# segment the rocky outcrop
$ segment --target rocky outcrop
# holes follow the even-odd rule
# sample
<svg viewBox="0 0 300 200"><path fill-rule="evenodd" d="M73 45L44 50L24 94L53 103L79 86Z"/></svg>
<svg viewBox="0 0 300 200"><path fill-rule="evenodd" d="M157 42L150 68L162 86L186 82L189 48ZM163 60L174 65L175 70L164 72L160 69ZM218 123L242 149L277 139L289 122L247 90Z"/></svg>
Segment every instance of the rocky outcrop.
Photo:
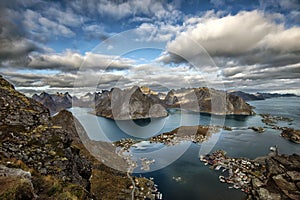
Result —
<svg viewBox="0 0 300 200"><path fill-rule="evenodd" d="M266 167L265 171L266 179L264 180L252 179L252 184L253 190L249 196L253 199L289 199L298 200L300 197L300 189L299 185L300 181L300 171L299 173L300 165L300 156L296 154L291 155L274 155L261 158L257 160ZM254 184L255 180L261 184Z"/></svg>
<svg viewBox="0 0 300 200"><path fill-rule="evenodd" d="M31 173L23 170L22 169L10 168L3 165L0 165L0 199L13 199L17 200L28 199L35 199L37 196L34 191L34 190L31 178Z"/></svg>
<svg viewBox="0 0 300 200"><path fill-rule="evenodd" d="M284 128L281 134L281 136L295 143L296 143L300 144L300 130L296 130L292 128Z"/></svg>
<svg viewBox="0 0 300 200"><path fill-rule="evenodd" d="M0 138L1 142L0 151L0 164L7 167L20 168L23 170L31 172L34 191L40 199L57 198L59 199L68 193L75 198L78 195L78 198L91 196L88 192L89 188L89 180L91 173L91 162L82 155L77 147L73 145L74 136L65 129L52 123L49 112L43 105L29 98L18 92L2 78L0 78L1 101L0 124ZM64 182L65 189L56 189L46 186L56 183L58 188L63 188L61 181ZM16 191L11 186L7 186L9 190ZM29 180L27 184L19 186L25 188L29 184ZM75 194L74 190L78 190L78 194Z"/></svg>
<svg viewBox="0 0 300 200"><path fill-rule="evenodd" d="M4 127L8 126L13 127L19 127L25 130L28 130L37 126L41 124L46 124L49 120L49 110L47 109L39 103L32 99L27 97L19 92L15 90L13 86L0 76L0 127Z"/></svg>
<svg viewBox="0 0 300 200"><path fill-rule="evenodd" d="M262 133L266 131L265 130L263 127L259 127L251 126L253 127L248 127L248 128L253 130L254 131L258 133Z"/></svg>
<svg viewBox="0 0 300 200"><path fill-rule="evenodd" d="M135 86L134 88L122 90L118 88L114 88L108 93L105 96L103 95L96 107L95 112L96 115L117 120L142 119L153 118L166 117L168 114L165 108L160 104L159 105L160 99L152 94L148 95L144 94L139 87Z"/></svg>
<svg viewBox="0 0 300 200"><path fill-rule="evenodd" d="M300 190L299 186L300 180L300 155L295 154L291 155L282 155L271 153L268 156L256 158L254 161L246 158L232 158L227 156L225 151L218 150L210 154L204 156L200 156L200 160L207 164L212 165L212 169L218 170L222 167L224 171L229 171L226 176L223 174L219 176L220 181L225 183L232 184L237 189L239 189L247 194L247 199L251 200L253 199L258 200L289 199L296 200L300 199Z"/></svg>
<svg viewBox="0 0 300 200"><path fill-rule="evenodd" d="M118 172L104 165L94 158L85 148L78 135L78 131L86 134L83 128L70 112L66 111L62 111L51 119L48 109L41 104L32 99L28 98L15 90L13 86L0 76L0 117L0 138L1 142L0 149L0 199L102 199L107 195L111 199L119 199L120 195L123 199L131 199L131 192L126 191L132 182L125 173ZM108 155L115 154L115 151L106 150ZM108 185L114 185L114 190L109 190ZM136 198L141 193L134 193ZM92 180L91 182L92 173L94 176ZM97 188L97 190L92 189L90 188Z"/></svg>

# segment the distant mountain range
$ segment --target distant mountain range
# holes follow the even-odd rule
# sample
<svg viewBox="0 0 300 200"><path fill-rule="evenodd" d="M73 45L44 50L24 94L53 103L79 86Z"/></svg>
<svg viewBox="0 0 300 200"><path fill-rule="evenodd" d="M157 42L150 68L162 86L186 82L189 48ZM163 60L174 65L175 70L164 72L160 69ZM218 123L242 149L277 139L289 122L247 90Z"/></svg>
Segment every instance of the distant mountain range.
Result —
<svg viewBox="0 0 300 200"><path fill-rule="evenodd" d="M72 101L73 97L68 93L63 93L49 94L45 92L43 92L39 95L35 94L31 97L35 100L39 102L49 109L51 114L57 113L58 112L67 108L71 108L72 106Z"/></svg>
<svg viewBox="0 0 300 200"><path fill-rule="evenodd" d="M118 120L151 118L164 117L168 115L167 108L182 108L189 111L222 115L252 115L253 113L251 106L245 102L249 101L262 100L277 97L295 97L295 94L261 93L252 94L240 91L229 91L225 92L220 90L210 89L205 87L184 89L173 89L166 93L160 93L153 91L149 88L136 86L131 88L123 90L117 88L113 88L110 90L104 90L100 92L93 93L89 93L79 98L75 96L71 96L68 92L64 93L49 94L44 92L39 95L35 94L31 97L41 103L50 110L52 115L60 111L74 106L83 107L91 107L95 108L94 112L96 115Z"/></svg>
<svg viewBox="0 0 300 200"><path fill-rule="evenodd" d="M52 115L62 110L69 108L73 106L86 107L98 107L98 114L102 112L109 112L104 110L105 108L100 109L100 105L104 106L105 101L108 107L110 99L110 97L111 91L107 90L103 90L100 92L92 93L88 93L78 98L75 96L71 96L68 92L64 93L49 94L43 91L41 94L34 94L32 98L41 103L50 110L50 112ZM206 88L180 89L175 90L173 89L166 93L161 93L155 92L150 89L146 87L137 87L137 86L130 89L124 90L124 94L123 94L121 99L125 97L126 91L129 93L132 93L132 89L138 90L135 94L141 93L149 97L148 100L152 102L152 104L162 104L165 108L184 107L188 106L185 101L192 98L191 94L195 93L201 99L201 111L210 113L208 107L212 105L207 105L210 98L207 98L212 94L216 94L214 93L218 90L210 89L205 92ZM226 100L233 103L232 99L232 95L237 96L241 98L245 101L265 100L269 98L284 97L294 97L298 95L293 94L263 93L259 93L252 94L240 91L227 91L227 96L231 98ZM234 108L236 112L232 112L231 114L237 114L237 107ZM118 93L122 93L120 89L115 88ZM227 107L228 111L232 110L228 104ZM145 97L144 99L140 99L140 101L146 101ZM110 118L107 113L103 114ZM145 115L141 118L149 117ZM203 95L207 97L203 98ZM220 91L218 91L220 96ZM204 106L206 103L206 107ZM204 99L206 102L205 104Z"/></svg>
<svg viewBox="0 0 300 200"><path fill-rule="evenodd" d="M123 90L117 88L113 88L110 90L104 90L100 92L93 93L89 93L79 98L72 96L68 93L63 93L49 94L44 92L39 95L33 95L33 99L41 103L50 110L52 115L62 110L73 106L86 107L93 107L95 108L94 112L96 115L118 120L154 118L168 116L168 108L181 108L189 111L222 115L252 115L253 113L251 106L244 101L243 97L219 90L211 89L205 87L184 89L170 90L167 94L155 92L148 88L135 86L131 88Z"/></svg>
<svg viewBox="0 0 300 200"><path fill-rule="evenodd" d="M284 97L296 97L297 95L289 93L284 94L274 93L260 93L258 92L254 94L247 93L240 91L228 91L228 93L238 96L242 98L246 101L264 100L269 98Z"/></svg>

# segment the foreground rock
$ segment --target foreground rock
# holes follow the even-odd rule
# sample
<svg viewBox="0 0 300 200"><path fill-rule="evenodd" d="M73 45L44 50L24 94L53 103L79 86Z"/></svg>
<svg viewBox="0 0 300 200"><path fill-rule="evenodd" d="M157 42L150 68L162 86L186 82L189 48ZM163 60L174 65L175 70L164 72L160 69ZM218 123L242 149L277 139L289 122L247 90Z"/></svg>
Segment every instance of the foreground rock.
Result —
<svg viewBox="0 0 300 200"><path fill-rule="evenodd" d="M12 168L7 167L3 165L0 165L0 189L1 187L0 195L0 199L35 199L37 196L34 191L34 190L31 178L31 173L20 169Z"/></svg>
<svg viewBox="0 0 300 200"><path fill-rule="evenodd" d="M38 199L61 198L65 196L83 198L87 198L92 195L89 192L89 178L91 174L91 162L80 154L80 150L72 144L73 138L66 129L52 124L49 112L43 105L29 98L18 92L1 77L0 80L1 100L0 137L1 141L0 154L1 159L0 164L12 168L19 168L32 174L32 178L33 187ZM14 189L7 185L7 190ZM55 188L51 187L54 183Z"/></svg>
<svg viewBox="0 0 300 200"><path fill-rule="evenodd" d="M96 115L117 120L142 119L153 118L166 117L168 114L165 108L158 102L162 101L156 96L151 94L147 95L143 93L139 87L135 86L134 88L122 90L118 88L114 88L100 100L95 109L95 113Z"/></svg>
<svg viewBox="0 0 300 200"><path fill-rule="evenodd" d="M221 182L226 182L233 185L233 188L240 189L247 194L247 199L257 199L261 200L278 199L291 199L296 200L300 199L300 156L296 154L290 155L278 155L277 153L273 153L265 157L261 157L254 160L243 158L229 158L224 151L217 151L209 155L199 157L202 161L211 165L217 170L222 169L222 172L229 171L228 176L224 176L220 175L219 178Z"/></svg>
<svg viewBox="0 0 300 200"><path fill-rule="evenodd" d="M15 90L13 86L0 76L0 138L1 142L0 151L0 199L103 199L105 196L108 199L131 199L133 194L135 198L142 194L139 192L132 193L128 187L132 184L129 174L118 172L107 167L94 158L85 148L78 135L78 131L86 134L83 128L75 118L68 111L63 111L51 119L49 111L41 104L27 97ZM107 151L108 156L113 155L113 151ZM143 178L136 179L143 179L146 184L150 180ZM151 192L149 199L155 199ZM152 190L150 185L147 189Z"/></svg>

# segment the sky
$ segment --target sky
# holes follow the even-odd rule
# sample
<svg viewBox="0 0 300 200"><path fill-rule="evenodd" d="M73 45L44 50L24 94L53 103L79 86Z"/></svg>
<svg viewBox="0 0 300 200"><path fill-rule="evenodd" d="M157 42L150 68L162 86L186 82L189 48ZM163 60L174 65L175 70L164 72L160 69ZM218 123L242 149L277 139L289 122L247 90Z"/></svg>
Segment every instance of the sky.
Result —
<svg viewBox="0 0 300 200"><path fill-rule="evenodd" d="M11 0L0 2L0 74L13 83L17 89L29 95L41 92L72 92L76 94L115 87L127 88L135 85L147 86L157 91L163 91L175 88L200 87L205 86L228 90L240 90L251 93L260 92L300 93L300 0L196 0L192 1L184 0L166 1L144 0L77 0L71 1Z"/></svg>

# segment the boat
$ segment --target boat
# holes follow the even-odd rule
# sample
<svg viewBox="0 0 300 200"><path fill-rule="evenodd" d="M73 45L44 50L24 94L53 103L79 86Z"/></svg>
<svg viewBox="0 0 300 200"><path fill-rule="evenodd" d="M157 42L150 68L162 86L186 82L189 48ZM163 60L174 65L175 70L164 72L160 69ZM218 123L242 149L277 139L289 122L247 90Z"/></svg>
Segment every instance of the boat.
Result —
<svg viewBox="0 0 300 200"><path fill-rule="evenodd" d="M219 178L220 182L221 182L225 183L226 181L224 176L219 176Z"/></svg>
<svg viewBox="0 0 300 200"><path fill-rule="evenodd" d="M241 187L237 184L233 184L235 185L233 186L235 189L239 189Z"/></svg>
<svg viewBox="0 0 300 200"><path fill-rule="evenodd" d="M219 169L223 166L219 165L214 169L217 170L221 170Z"/></svg>

